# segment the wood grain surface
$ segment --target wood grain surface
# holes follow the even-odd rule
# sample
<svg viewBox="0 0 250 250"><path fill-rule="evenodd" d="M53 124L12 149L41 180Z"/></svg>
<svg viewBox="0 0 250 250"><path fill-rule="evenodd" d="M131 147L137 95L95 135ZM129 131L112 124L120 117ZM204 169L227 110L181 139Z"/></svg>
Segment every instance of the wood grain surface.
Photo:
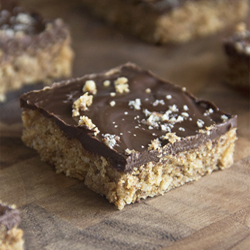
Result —
<svg viewBox="0 0 250 250"><path fill-rule="evenodd" d="M64 0L22 0L23 4L38 10L48 18L63 17L71 27L74 49L76 53L73 76L81 76L87 73L100 72L129 61L134 62L152 71L163 78L185 87L200 98L211 100L226 112L238 115L238 139L236 143L235 164L227 170L216 172L197 181L171 191L163 196L148 199L126 207L120 212L103 197L86 188L81 181L56 174L53 167L41 161L37 153L23 144L21 140L22 128L18 98L23 92L41 88L42 84L27 87L8 94L7 102L0 105L1 110L0 119L0 199L9 203L15 203L20 209L22 220L20 227L24 232L26 250L41 250L119 249L235 249L250 249L250 92L240 93L229 87L224 83L226 64L222 48L222 39L232 33L231 29L212 36L182 45L168 45L160 47L144 43L107 26L101 21L93 19L81 5L79 0L68 1Z"/></svg>

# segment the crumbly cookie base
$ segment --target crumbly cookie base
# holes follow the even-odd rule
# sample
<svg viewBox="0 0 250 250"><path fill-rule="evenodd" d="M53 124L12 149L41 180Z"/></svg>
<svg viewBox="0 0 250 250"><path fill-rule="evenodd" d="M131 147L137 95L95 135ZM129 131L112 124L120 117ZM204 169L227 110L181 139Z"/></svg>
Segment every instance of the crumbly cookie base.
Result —
<svg viewBox="0 0 250 250"><path fill-rule="evenodd" d="M15 227L10 230L5 230L7 229L3 226L0 226L0 250L23 250L24 248L23 232L22 230Z"/></svg>
<svg viewBox="0 0 250 250"><path fill-rule="evenodd" d="M52 79L64 77L67 77L71 75L72 66L73 52L70 46L70 36L62 42L57 43L38 50L34 53L29 53L29 50L25 51L14 58L11 58L14 56L9 56L9 58L4 61L0 62L0 101L4 101L6 92L9 91L21 88L23 85L36 83L40 81L46 82Z"/></svg>
<svg viewBox="0 0 250 250"><path fill-rule="evenodd" d="M25 129L24 128L22 139L26 145L35 149L39 152L41 159L54 165L57 173L64 173L68 176L77 178L84 181L85 185L94 191L103 195L112 203L121 209L126 205L146 198L161 195L170 190L191 181L198 180L199 178L216 170L228 168L233 162L234 141L236 140L236 129L232 129L224 135L197 148L192 150L181 152L175 155L162 156L159 162L150 162L144 165L130 173L126 173L117 171L112 167L108 160L101 156L90 152L84 149L78 140L69 138L52 120L44 116L40 112L27 109L23 111L22 117Z"/></svg>
<svg viewBox="0 0 250 250"><path fill-rule="evenodd" d="M230 56L228 56L228 70L227 74L226 83L230 84L233 87L240 90L249 90L250 88L250 59L248 60L245 58Z"/></svg>
<svg viewBox="0 0 250 250"><path fill-rule="evenodd" d="M162 44L170 42L176 43L185 42L192 39L212 34L245 18L249 9L248 4L248 0L235 0L237 1L220 0L208 1L210 0L192 1L188 1L180 7L170 12L160 14L140 4L134 4L133 1L126 1L110 0L106 1L98 0L82 0L82 2L94 12L94 14L104 19L108 22L126 31L135 35L148 42L153 43Z"/></svg>

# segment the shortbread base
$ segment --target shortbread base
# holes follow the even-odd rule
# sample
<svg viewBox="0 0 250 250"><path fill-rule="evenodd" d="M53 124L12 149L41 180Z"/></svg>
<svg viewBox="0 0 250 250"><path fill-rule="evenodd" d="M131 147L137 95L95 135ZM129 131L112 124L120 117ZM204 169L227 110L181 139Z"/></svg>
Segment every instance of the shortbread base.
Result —
<svg viewBox="0 0 250 250"><path fill-rule="evenodd" d="M54 165L57 173L64 173L68 176L80 179L92 190L105 196L110 202L115 204L119 209L123 209L126 204L130 204L145 198L161 195L170 190L191 181L197 180L201 177L212 172L219 169L223 170L231 166L233 162L234 143L236 139L236 129L234 128L229 131L215 140L211 140L195 149L181 152L174 155L166 155L161 157L158 162L149 162L132 171L127 173L117 170L111 166L109 159L86 150L78 140L70 138L55 124L55 122L42 114L37 110L24 109L22 116L25 129L24 128L22 139L26 145L37 150L40 155L42 160L50 163Z"/></svg>

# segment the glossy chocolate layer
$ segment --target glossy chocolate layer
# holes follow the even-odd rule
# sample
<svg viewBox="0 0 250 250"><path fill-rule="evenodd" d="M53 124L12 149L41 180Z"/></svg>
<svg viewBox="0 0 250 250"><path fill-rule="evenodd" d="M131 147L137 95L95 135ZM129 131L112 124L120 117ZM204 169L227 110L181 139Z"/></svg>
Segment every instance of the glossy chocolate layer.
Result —
<svg viewBox="0 0 250 250"><path fill-rule="evenodd" d="M9 230L18 225L20 221L20 218L19 213L17 209L14 209L6 205L0 203L0 225L4 225L7 230Z"/></svg>
<svg viewBox="0 0 250 250"><path fill-rule="evenodd" d="M148 150L148 147L152 140L159 139L161 145L168 154L175 154L179 152L195 148L209 140L217 138L233 127L236 127L236 116L227 115L221 111L213 104L207 101L199 100L185 90L177 86L164 81L158 78L151 73L138 67L132 63L128 63L103 74L89 75L64 82L54 84L51 88L46 88L40 91L36 91L25 94L21 98L21 107L31 109L37 109L46 116L54 120L61 129L70 137L78 139L87 150L100 154L109 159L116 168L126 172L147 162L159 160L157 150ZM82 88L87 80L92 80L96 83L97 89L97 93L93 97L93 102L87 111L81 111L81 115L88 116L101 132L95 136L92 131L83 126L78 126L79 117L72 117L72 105L83 93ZM128 81L130 93L122 93L110 94L116 92L114 82L120 77L125 77ZM118 136L120 139L112 149L104 143L104 139L106 134ZM175 133L180 139L180 141L172 144L166 139L161 138L168 132ZM211 126L209 134L203 133L199 133L199 130ZM107 80L110 81L110 86L105 87L103 83ZM156 117L164 117L168 117L163 121L159 121ZM127 149L135 151L132 153L126 153Z"/></svg>

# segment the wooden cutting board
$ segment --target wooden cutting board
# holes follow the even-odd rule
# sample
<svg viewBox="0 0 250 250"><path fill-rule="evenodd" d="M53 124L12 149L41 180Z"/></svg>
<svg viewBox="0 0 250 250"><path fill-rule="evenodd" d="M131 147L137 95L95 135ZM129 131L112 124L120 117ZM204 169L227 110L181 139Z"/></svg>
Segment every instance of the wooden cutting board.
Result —
<svg viewBox="0 0 250 250"><path fill-rule="evenodd" d="M63 250L98 249L223 249L250 249L250 118L249 93L240 93L228 87L223 82L226 67L225 60L221 46L222 38L231 33L229 30L207 38L177 46L169 45L160 47L144 43L134 38L125 35L99 21L94 20L81 6L79 1L67 1L63 0L39 1L24 0L23 3L41 11L47 17L63 17L71 27L74 48L76 55L74 66L74 77L90 73L102 71L126 62L132 61L166 79L185 87L199 97L213 101L224 111L238 115L238 140L236 144L235 163L230 169L214 173L197 181L171 191L163 196L148 199L126 207L120 212L103 197L91 191L80 181L55 174L53 167L41 161L38 155L35 151L24 146L20 138L22 132L21 111L17 102L20 94L29 90L42 87L42 85L27 87L9 94L7 102L1 105L0 124L0 199L9 203L14 203L20 208L22 220L20 226L24 232L26 250L57 249Z"/></svg>

